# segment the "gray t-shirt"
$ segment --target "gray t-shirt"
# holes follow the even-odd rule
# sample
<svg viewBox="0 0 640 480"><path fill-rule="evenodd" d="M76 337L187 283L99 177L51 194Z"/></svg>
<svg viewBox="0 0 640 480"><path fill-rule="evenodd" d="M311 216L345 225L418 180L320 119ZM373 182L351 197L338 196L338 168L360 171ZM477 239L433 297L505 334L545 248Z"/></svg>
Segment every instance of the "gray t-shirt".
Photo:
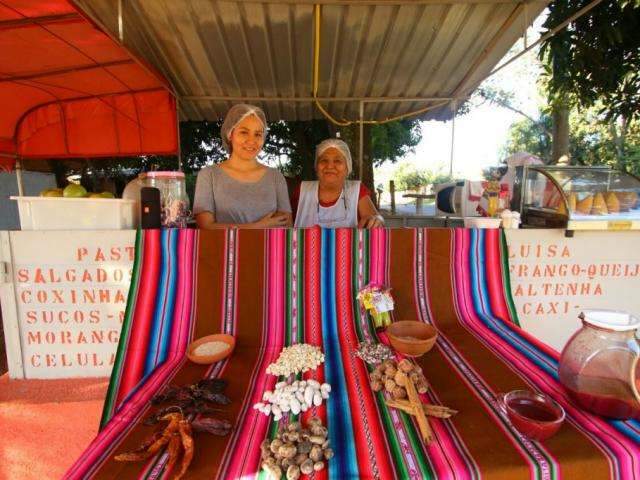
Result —
<svg viewBox="0 0 640 480"><path fill-rule="evenodd" d="M262 178L256 182L245 182L234 179L216 164L202 169L198 174L195 191L193 211L194 215L204 212L212 212L215 216L216 222L223 223L243 224L254 222L275 211L291 212L291 209L286 182L282 174L276 169L268 167Z"/></svg>

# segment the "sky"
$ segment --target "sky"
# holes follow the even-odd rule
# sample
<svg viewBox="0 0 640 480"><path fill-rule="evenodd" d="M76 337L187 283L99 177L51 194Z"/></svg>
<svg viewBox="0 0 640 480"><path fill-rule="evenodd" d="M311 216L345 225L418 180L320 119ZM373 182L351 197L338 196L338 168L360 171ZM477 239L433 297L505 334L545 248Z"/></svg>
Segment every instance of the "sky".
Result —
<svg viewBox="0 0 640 480"><path fill-rule="evenodd" d="M456 117L453 168L454 178L480 179L483 168L500 164L500 150L506 142L509 128L513 123L524 118L520 115L505 108L495 105L486 103L471 110L468 114ZM534 49L484 82L514 93L514 103L523 111L536 119L539 115L539 107L544 103L538 89L537 81L540 71L540 66L537 60L537 49ZM422 140L417 146L414 153L410 153L397 162L410 162L420 169L443 172L448 173L451 154L451 134L452 122L429 121L422 123ZM376 183L387 183L397 166L389 163L375 170ZM528 40L530 44L539 37L540 26L545 19L542 15L528 31ZM523 49L523 42L521 39L505 57L504 61Z"/></svg>

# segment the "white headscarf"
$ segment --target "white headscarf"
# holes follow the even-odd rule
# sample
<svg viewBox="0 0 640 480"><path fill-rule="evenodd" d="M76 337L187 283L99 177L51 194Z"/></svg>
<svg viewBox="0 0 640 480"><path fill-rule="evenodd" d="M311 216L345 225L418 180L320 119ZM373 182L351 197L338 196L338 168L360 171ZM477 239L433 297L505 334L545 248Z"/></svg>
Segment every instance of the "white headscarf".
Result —
<svg viewBox="0 0 640 480"><path fill-rule="evenodd" d="M221 137L223 146L227 152L231 152L229 141L233 129L243 120L250 115L254 115L263 123L263 142L266 138L267 128L266 118L263 110L259 107L247 104L236 104L228 111L221 128Z"/></svg>
<svg viewBox="0 0 640 480"><path fill-rule="evenodd" d="M315 158L314 167L317 167L318 158L322 155L323 152L329 148L334 148L338 150L343 156L347 165L348 174L352 173L352 160L349 148L347 144L343 140L331 138L323 141L317 145Z"/></svg>

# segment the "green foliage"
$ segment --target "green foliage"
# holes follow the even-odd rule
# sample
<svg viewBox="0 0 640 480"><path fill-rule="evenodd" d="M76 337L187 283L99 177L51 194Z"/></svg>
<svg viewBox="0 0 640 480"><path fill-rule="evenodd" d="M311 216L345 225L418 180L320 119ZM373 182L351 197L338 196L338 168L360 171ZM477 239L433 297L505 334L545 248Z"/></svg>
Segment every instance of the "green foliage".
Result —
<svg viewBox="0 0 640 480"><path fill-rule="evenodd" d="M624 119L612 120L600 113L602 107L597 105L590 109L579 112L575 109L571 112L570 121L570 151L572 164L581 165L606 165L636 174L640 174L640 121L636 120L626 123ZM534 123L527 119L514 123L510 128L508 140L501 153L505 157L519 151L525 151L536 155L548 162L551 156L551 140L548 134L540 128L539 124L551 125L551 118L549 114L542 114L540 123Z"/></svg>
<svg viewBox="0 0 640 480"><path fill-rule="evenodd" d="M397 166L393 174L396 190L401 191L413 191L417 190L421 187L441 183L452 181L449 175L441 171L434 171L416 168L412 163L404 162Z"/></svg>
<svg viewBox="0 0 640 480"><path fill-rule="evenodd" d="M583 108L600 104L600 111L609 119L621 116L631 119L640 117L640 0L611 0L604 1L554 36L542 43L540 55L545 64L545 71L549 79L549 92L551 101L571 99ZM544 24L545 29L551 30L593 0L554 0L549 6L549 14Z"/></svg>
<svg viewBox="0 0 640 480"><path fill-rule="evenodd" d="M415 146L422 140L422 134L420 126L420 121L416 119L405 119L399 121L376 125L371 128L371 151L374 165L379 166L387 161L394 162L408 153L414 151Z"/></svg>

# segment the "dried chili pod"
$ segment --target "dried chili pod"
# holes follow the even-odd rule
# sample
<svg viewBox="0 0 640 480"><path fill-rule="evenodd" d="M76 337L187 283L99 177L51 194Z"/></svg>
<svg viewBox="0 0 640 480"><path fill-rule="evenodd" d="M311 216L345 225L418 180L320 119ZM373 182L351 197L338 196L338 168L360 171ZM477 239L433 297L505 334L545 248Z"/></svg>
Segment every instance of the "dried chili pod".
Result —
<svg viewBox="0 0 640 480"><path fill-rule="evenodd" d="M225 395L221 393L213 393L203 390L202 397L203 398L214 403L223 405L227 405L231 403L230 398Z"/></svg>
<svg viewBox="0 0 640 480"><path fill-rule="evenodd" d="M194 419L191 425L195 432L203 432L221 436L227 435L231 431L232 427L231 423L225 420L222 420L211 417L201 417Z"/></svg>
<svg viewBox="0 0 640 480"><path fill-rule="evenodd" d="M173 385L169 385L161 392L157 394L153 397L151 402L154 404L157 404L169 401L175 400L180 389Z"/></svg>
<svg viewBox="0 0 640 480"><path fill-rule="evenodd" d="M222 393L227 386L227 381L222 379L215 378L211 379L205 379L201 380L197 383L197 387L202 390L206 390L212 393Z"/></svg>

